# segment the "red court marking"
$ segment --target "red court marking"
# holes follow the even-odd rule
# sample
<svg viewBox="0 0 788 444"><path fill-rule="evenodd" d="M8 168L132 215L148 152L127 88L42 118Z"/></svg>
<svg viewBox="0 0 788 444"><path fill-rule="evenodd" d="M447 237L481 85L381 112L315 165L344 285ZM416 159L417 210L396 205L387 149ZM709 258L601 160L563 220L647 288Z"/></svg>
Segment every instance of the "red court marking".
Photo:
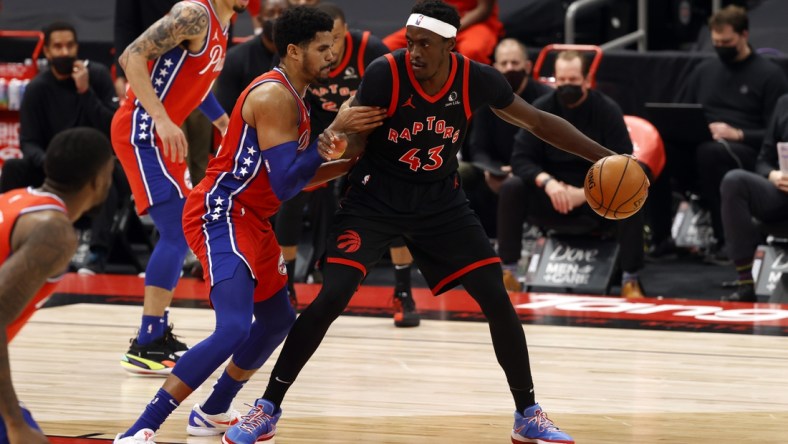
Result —
<svg viewBox="0 0 788 444"><path fill-rule="evenodd" d="M760 333L788 336L788 305L767 304L729 303L697 300L648 298L636 300L628 300L617 297L543 293L514 293L509 296L520 318L527 323L658 329L672 329ZM137 276L120 275L82 276L68 273L56 291L61 294L118 296L142 302L145 281ZM435 298L427 288L413 288L413 295L420 312L433 314L430 318L481 320L480 308L464 290L450 290ZM381 315L391 310L393 288L377 286L361 286L350 302L347 311L357 314ZM193 278L180 279L174 298L181 300L207 301L208 289L204 282ZM295 284L300 307L304 307L313 301L320 289L318 284Z"/></svg>

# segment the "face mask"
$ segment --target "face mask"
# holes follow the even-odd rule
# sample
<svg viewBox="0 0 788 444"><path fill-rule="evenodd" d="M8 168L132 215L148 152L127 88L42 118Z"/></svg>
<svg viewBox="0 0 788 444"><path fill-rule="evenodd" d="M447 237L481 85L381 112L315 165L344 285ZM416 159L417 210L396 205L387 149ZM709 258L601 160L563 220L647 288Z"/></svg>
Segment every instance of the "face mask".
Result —
<svg viewBox="0 0 788 444"><path fill-rule="evenodd" d="M580 85L567 84L556 87L557 96L559 100L563 105L568 107L577 103L581 99L583 95L583 91Z"/></svg>
<svg viewBox="0 0 788 444"><path fill-rule="evenodd" d="M50 64L58 74L63 75L70 75L73 71L73 67L76 57L66 56L60 56L58 57L54 57L50 60Z"/></svg>
<svg viewBox="0 0 788 444"><path fill-rule="evenodd" d="M262 33L264 38L269 41L273 42L274 20L266 19L265 21L264 19L262 26L263 28Z"/></svg>
<svg viewBox="0 0 788 444"><path fill-rule="evenodd" d="M720 59L723 63L728 64L734 63L736 58L738 55L738 49L734 46L716 46L714 47Z"/></svg>
<svg viewBox="0 0 788 444"><path fill-rule="evenodd" d="M521 85L523 81L527 76L525 69L520 69L522 70L508 71L503 73L503 75L511 86L514 91L517 91Z"/></svg>

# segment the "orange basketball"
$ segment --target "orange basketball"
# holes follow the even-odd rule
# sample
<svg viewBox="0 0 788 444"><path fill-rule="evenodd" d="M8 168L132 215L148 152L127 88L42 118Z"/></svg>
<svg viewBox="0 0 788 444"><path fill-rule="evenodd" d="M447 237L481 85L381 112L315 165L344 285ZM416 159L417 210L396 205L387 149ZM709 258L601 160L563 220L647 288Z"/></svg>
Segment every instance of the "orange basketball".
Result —
<svg viewBox="0 0 788 444"><path fill-rule="evenodd" d="M612 155L598 160L588 171L584 184L585 196L588 203L595 212L608 219L618 220L628 218L642 208L647 196L649 183L644 171L637 162L629 156L621 155Z"/></svg>

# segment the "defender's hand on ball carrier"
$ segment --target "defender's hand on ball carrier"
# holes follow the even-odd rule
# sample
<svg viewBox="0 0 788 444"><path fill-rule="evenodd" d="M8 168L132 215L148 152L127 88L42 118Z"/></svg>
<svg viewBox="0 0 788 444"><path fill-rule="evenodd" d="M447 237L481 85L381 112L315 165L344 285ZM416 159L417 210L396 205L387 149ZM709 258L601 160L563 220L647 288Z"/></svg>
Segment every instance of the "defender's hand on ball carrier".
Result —
<svg viewBox="0 0 788 444"><path fill-rule="evenodd" d="M584 188L586 199L593 210L598 214L608 219L619 220L629 217L638 212L644 204L648 194L649 181L645 173L634 157L627 155L612 155L600 159L589 169L585 179Z"/></svg>

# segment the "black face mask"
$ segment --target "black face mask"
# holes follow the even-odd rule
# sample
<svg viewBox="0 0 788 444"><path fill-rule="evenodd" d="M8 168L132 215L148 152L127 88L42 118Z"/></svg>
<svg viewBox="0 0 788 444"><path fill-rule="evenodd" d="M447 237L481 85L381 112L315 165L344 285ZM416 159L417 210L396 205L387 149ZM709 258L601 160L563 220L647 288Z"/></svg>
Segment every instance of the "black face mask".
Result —
<svg viewBox="0 0 788 444"><path fill-rule="evenodd" d="M721 61L726 64L730 64L735 63L735 60L738 56L738 49L734 46L715 46L714 48L718 55Z"/></svg>
<svg viewBox="0 0 788 444"><path fill-rule="evenodd" d="M262 28L262 34L265 39L273 43L274 20L267 19L263 21Z"/></svg>
<svg viewBox="0 0 788 444"><path fill-rule="evenodd" d="M502 73L505 78L515 92L516 92L528 74L526 73L525 69L520 69L522 70L509 71Z"/></svg>
<svg viewBox="0 0 788 444"><path fill-rule="evenodd" d="M580 85L567 84L556 87L556 91L558 99L563 105L568 107L577 103L581 99L583 95L583 91Z"/></svg>
<svg viewBox="0 0 788 444"><path fill-rule="evenodd" d="M50 64L57 73L61 75L70 75L73 71L73 67L77 57L65 56L59 56L57 57L53 57L49 62Z"/></svg>

